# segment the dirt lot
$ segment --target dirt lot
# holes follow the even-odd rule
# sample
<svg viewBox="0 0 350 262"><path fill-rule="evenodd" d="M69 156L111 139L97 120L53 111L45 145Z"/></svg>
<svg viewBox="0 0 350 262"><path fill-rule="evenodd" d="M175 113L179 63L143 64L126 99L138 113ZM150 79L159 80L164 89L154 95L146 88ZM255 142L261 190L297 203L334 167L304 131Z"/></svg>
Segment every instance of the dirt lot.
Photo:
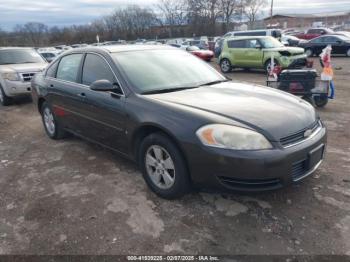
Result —
<svg viewBox="0 0 350 262"><path fill-rule="evenodd" d="M323 109L318 110L329 130L329 143L325 162L314 175L302 183L279 191L252 195L236 194L226 195L196 192L178 201L166 201L157 197L149 191L136 167L131 163L107 150L73 137L63 141L52 141L45 135L40 118L34 105L27 101L19 101L13 106L0 108L0 254L183 254L350 254L350 64L350 60L346 58L335 58L334 64L342 68L336 71L336 100L332 101ZM258 72L235 71L229 76L235 79L264 84L264 75Z"/></svg>

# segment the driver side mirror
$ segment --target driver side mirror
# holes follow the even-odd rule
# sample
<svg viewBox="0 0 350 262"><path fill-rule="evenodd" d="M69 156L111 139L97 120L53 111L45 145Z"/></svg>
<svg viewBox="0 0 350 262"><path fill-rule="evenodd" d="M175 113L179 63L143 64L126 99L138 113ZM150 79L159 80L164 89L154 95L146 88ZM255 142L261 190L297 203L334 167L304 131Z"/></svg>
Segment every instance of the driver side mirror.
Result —
<svg viewBox="0 0 350 262"><path fill-rule="evenodd" d="M94 91L109 91L122 94L121 88L118 83L112 83L108 80L102 79L104 80L98 80L94 82L90 85L90 89Z"/></svg>

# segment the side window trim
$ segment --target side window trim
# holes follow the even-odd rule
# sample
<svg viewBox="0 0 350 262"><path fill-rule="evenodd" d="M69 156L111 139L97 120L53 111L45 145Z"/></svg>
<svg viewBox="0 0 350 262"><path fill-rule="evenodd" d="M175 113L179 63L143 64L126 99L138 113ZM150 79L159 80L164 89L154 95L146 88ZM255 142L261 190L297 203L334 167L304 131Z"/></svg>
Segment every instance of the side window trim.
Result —
<svg viewBox="0 0 350 262"><path fill-rule="evenodd" d="M55 80L59 81L68 82L66 83L80 84L79 81L79 73L81 72L82 62L84 59L84 53L78 52L77 53L73 52L75 53L70 53L61 57L57 66L57 68L55 74ZM75 55L76 54L81 54L82 56L79 66L78 72L77 75L75 82L70 81L66 80L60 79L57 78L57 72L59 68L61 62L63 58L71 55Z"/></svg>

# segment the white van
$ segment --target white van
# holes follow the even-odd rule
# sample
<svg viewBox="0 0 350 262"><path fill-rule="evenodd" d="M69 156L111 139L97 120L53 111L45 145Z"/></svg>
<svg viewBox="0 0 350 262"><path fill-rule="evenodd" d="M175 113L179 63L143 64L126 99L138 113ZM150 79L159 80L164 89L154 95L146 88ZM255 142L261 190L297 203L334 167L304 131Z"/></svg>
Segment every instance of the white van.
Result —
<svg viewBox="0 0 350 262"><path fill-rule="evenodd" d="M271 36L275 38L280 39L282 34L282 31L279 29L267 29L265 30L254 30L238 31L234 31L226 33L223 37L226 38L232 37L249 36Z"/></svg>

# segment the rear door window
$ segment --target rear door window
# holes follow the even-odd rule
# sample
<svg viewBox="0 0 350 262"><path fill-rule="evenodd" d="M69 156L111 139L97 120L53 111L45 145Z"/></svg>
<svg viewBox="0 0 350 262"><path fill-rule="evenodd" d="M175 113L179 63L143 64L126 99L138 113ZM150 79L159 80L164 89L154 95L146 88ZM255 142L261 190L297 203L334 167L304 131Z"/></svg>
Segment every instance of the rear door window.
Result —
<svg viewBox="0 0 350 262"><path fill-rule="evenodd" d="M77 82L77 80L83 54L73 54L65 56L60 60L60 61L57 72L57 76L56 74L57 79L63 80L71 82Z"/></svg>
<svg viewBox="0 0 350 262"><path fill-rule="evenodd" d="M232 41L228 41L228 43L227 43L229 48L246 48L246 40L230 40Z"/></svg>

